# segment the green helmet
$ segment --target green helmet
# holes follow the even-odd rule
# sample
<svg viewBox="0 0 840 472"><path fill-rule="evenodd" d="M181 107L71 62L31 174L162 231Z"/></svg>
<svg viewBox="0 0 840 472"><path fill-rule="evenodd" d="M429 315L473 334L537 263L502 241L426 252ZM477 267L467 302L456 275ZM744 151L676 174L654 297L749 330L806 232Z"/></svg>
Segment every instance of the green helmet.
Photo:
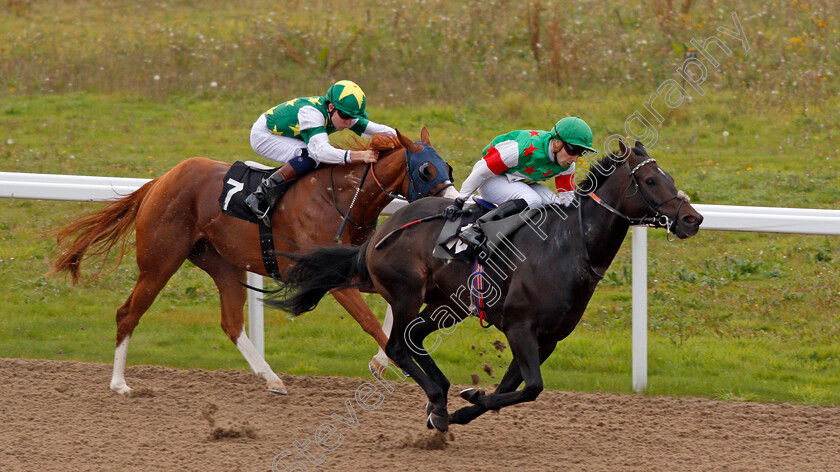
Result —
<svg viewBox="0 0 840 472"><path fill-rule="evenodd" d="M355 83L349 80L341 80L329 87L325 98L334 105L339 110L356 118L368 118L368 114L365 110L366 104L366 98L364 93L360 87Z"/></svg>
<svg viewBox="0 0 840 472"><path fill-rule="evenodd" d="M563 142L582 147L592 152L596 151L592 147L593 135L591 130L585 121L578 117L566 117L557 122L552 129L552 133L556 139L562 140Z"/></svg>

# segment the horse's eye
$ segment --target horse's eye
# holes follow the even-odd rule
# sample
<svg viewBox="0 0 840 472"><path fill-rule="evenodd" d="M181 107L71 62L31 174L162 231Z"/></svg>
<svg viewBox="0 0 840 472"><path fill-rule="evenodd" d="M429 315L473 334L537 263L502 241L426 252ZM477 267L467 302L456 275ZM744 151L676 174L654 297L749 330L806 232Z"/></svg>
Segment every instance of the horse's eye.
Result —
<svg viewBox="0 0 840 472"><path fill-rule="evenodd" d="M654 185L655 185L655 179L652 177L650 177L645 180L646 184L651 186Z"/></svg>
<svg viewBox="0 0 840 472"><path fill-rule="evenodd" d="M433 169L431 165L427 162L422 164L418 170L420 178L425 182L428 182L432 180L434 176L433 173Z"/></svg>

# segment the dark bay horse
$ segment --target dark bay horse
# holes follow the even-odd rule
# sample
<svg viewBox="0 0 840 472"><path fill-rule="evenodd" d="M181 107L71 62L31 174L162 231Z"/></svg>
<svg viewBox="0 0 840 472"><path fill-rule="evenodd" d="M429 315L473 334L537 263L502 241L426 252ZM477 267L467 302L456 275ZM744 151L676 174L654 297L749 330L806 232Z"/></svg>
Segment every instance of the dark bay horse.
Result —
<svg viewBox="0 0 840 472"><path fill-rule="evenodd" d="M74 283L80 279L80 263L89 256L106 256L116 246L121 248L120 258L125 255L129 234L136 228L136 251L139 275L134 289L116 314L117 330L114 368L110 388L119 393L129 392L124 375L129 340L140 319L170 278L187 259L210 275L218 287L221 305L221 327L243 355L253 371L265 379L271 392L286 393L284 384L254 347L244 331L243 309L247 291L239 282L245 280L246 270L267 276L260 247L257 225L223 214L218 201L229 164L198 157L186 160L131 194L55 231L58 243L57 256L50 273L68 270ZM421 130L422 144L413 142L401 134L397 136L378 135L371 141L371 148L380 151L380 158L371 167L350 214L349 222L340 239L343 244L360 245L373 234L379 213L397 195L419 197L453 192L445 161L430 147L428 131ZM276 251L294 252L331 243L358 188L367 163L341 166L321 166L292 184L270 216ZM379 344L381 350L388 340L376 317L366 305L356 288L334 291L335 298ZM380 370L388 357L371 360L371 369ZM289 260L278 257L280 273L285 270Z"/></svg>
<svg viewBox="0 0 840 472"><path fill-rule="evenodd" d="M489 260L479 289L472 263L434 258L432 252L443 223L441 218L410 226L378 246L386 235L408 223L442 211L449 203L443 199L423 199L405 207L389 218L363 247L324 248L310 254L291 256L297 262L286 278L292 283L275 293L267 302L297 314L312 308L327 290L354 285L378 292L393 308L394 323L385 353L420 385L429 398L427 426L445 432L450 423L465 424L487 411L536 399L543 388L540 366L554 350L557 342L567 337L576 327L597 285L619 250L631 224L646 224L667 229L681 239L697 234L703 217L690 206L686 195L676 190L673 179L650 157L639 141L633 149L621 142L621 154L612 153L596 164L588 177L578 187L578 197L571 206L539 207L535 216L500 246L498 254ZM446 406L450 383L422 345L424 338L441 328L450 332L478 305L477 296L483 297L487 321L505 334L514 358L495 392L489 395L478 389L465 389L460 395L472 404L449 414ZM328 273L312 269L327 261L339 270Z"/></svg>

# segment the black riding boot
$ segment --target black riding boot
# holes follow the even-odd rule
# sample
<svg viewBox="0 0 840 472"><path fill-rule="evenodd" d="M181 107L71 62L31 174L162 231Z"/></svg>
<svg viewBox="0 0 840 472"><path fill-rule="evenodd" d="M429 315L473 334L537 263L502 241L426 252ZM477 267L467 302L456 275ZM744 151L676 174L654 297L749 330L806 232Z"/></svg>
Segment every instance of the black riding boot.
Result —
<svg viewBox="0 0 840 472"><path fill-rule="evenodd" d="M524 210L527 206L526 202L520 198L502 203L496 208L476 220L474 224L467 226L458 236L460 239L473 249L479 248L486 242L487 238L481 226L486 223L499 220L518 213Z"/></svg>
<svg viewBox="0 0 840 472"><path fill-rule="evenodd" d="M258 218L262 219L267 226L271 226L269 214L279 195L279 187L284 183L292 180L298 177L294 168L290 165L286 164L281 167L262 182L256 190L245 199L245 203L254 213Z"/></svg>

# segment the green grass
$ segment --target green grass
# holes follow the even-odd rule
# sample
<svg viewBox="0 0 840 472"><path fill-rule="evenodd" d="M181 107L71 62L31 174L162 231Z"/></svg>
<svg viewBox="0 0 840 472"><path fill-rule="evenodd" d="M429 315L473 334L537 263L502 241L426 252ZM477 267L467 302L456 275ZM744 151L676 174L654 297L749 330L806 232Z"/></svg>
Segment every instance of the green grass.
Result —
<svg viewBox="0 0 840 472"><path fill-rule="evenodd" d="M205 2L200 8L181 2L160 4L0 0L0 171L156 178L187 157L201 155L228 162L255 158L246 136L256 115L288 97L320 93L333 79L352 77L368 92L370 116L416 138L421 124L429 127L435 147L454 165L456 181L463 181L481 150L496 135L514 128L547 128L564 114L581 115L592 125L597 141L622 130L625 121L667 77L671 79L689 38L705 38L730 22L730 11L697 4L671 13L656 5L597 5L588 11L574 10L574 34L549 33L560 17L547 2L532 2L510 15L503 2L383 2L378 8L344 11L346 23L321 12L337 6L325 0L282 4ZM649 234L649 394L840 405L840 241L831 237L701 231L694 239L669 244L660 230ZM752 51L725 58L720 70L710 71L707 93L666 111L651 153L696 203L820 208L838 208L840 197L837 61L837 6L830 2L771 5L742 1L726 6L737 11L751 41ZM72 287L62 278L44 278L54 244L35 236L102 204L3 199L0 203L0 356L112 362L115 312L130 292L136 272L132 258L93 283ZM248 368L220 328L216 290L208 276L187 263L161 293L133 336L128 363L207 368ZM548 389L630 392L630 257L628 240L599 287L578 328L542 368ZM362 376L376 345L329 296L316 311L294 320L274 310L266 313L266 359L279 373ZM434 356L454 382L468 383L475 372L488 387L497 382L510 358L509 348L499 353L491 343L504 337L469 320L443 339ZM353 41L346 52L327 39L329 34ZM376 313L385 313L381 298L367 296ZM532 46L535 31L541 32L539 49ZM527 20L540 10L539 25ZM490 23L500 32L486 35Z"/></svg>

